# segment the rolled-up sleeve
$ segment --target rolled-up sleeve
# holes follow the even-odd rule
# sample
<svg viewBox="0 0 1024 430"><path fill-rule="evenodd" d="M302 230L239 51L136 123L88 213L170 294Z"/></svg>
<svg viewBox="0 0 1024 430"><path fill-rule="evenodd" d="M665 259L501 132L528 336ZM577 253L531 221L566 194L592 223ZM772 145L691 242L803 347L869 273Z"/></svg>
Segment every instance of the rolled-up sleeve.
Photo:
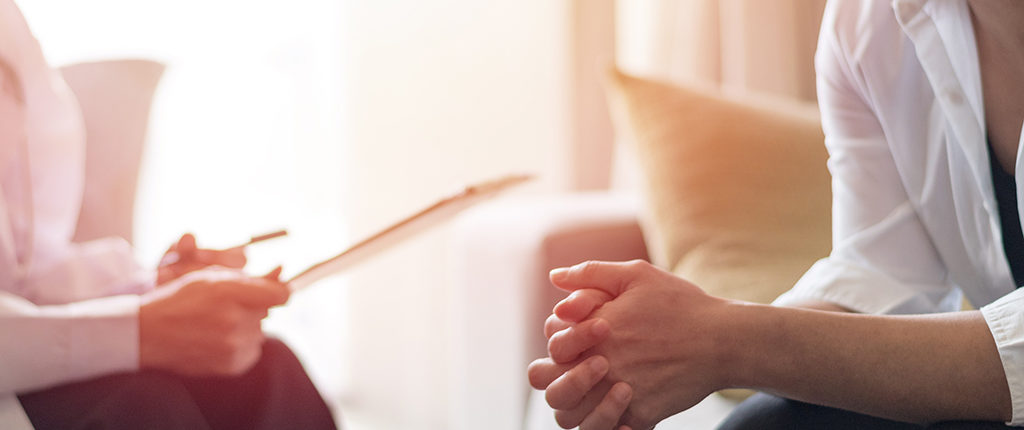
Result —
<svg viewBox="0 0 1024 430"><path fill-rule="evenodd" d="M1024 426L1024 310L1024 289L1018 289L994 302L982 307L981 311L993 337L997 347L1010 392L1012 405L1012 418L1008 425L1019 426Z"/></svg>
<svg viewBox="0 0 1024 430"><path fill-rule="evenodd" d="M887 140L873 108L860 73L853 67L841 40L828 22L833 11L827 11L816 57L818 94L827 148L829 152L828 166L832 176L833 206L833 249L830 256L817 262L791 290L776 300L776 305L788 305L809 300L827 301L862 313L919 313L955 310L959 304L960 292L947 280L947 272L902 183Z"/></svg>

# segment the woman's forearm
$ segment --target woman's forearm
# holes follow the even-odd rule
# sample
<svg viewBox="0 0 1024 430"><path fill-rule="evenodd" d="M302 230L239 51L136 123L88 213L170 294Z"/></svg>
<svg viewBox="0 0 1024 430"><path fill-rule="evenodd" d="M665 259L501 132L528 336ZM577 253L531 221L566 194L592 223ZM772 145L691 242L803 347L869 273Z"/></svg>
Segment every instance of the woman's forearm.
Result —
<svg viewBox="0 0 1024 430"><path fill-rule="evenodd" d="M802 401L836 407L888 418L914 422L957 420L1009 421L1011 414L1010 396L1000 357L986 323L979 311L949 313L923 316L877 316L736 303L730 345L737 357L730 385L754 388Z"/></svg>

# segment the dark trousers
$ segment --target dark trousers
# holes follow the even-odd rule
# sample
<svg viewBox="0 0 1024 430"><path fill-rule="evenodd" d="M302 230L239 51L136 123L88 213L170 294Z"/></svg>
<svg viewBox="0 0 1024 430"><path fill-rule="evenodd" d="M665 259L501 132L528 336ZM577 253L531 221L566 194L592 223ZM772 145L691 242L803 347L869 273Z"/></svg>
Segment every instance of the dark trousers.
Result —
<svg viewBox="0 0 1024 430"><path fill-rule="evenodd" d="M331 413L297 359L287 346L278 340L268 339L264 345L261 359L250 371L237 377L215 377L191 378L158 371L143 371L135 373L113 375L65 385L17 396L36 430L115 429L151 429L155 430L190 429L336 429Z"/></svg>
<svg viewBox="0 0 1024 430"><path fill-rule="evenodd" d="M782 430L819 429L842 430L913 430L924 429L949 430L969 430L1012 429L1000 422L945 422L924 426L888 420L839 409L810 404L761 393L757 393L739 405L720 426L718 430Z"/></svg>

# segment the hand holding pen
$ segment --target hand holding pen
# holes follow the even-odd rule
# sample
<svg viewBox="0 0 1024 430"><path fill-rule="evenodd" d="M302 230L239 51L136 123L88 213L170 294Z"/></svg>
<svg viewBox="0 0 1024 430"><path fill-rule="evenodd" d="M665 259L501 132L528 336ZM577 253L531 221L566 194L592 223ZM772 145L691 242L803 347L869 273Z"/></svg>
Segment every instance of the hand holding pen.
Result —
<svg viewBox="0 0 1024 430"><path fill-rule="evenodd" d="M288 301L290 290L287 284L280 281L280 267L263 276L250 276L237 269L245 265L244 246L284 235L284 231L255 237L244 244L221 250L198 249L193 235L185 235L169 249L162 262L158 277L165 281L160 286L142 295L138 313L139 335L139 368L156 369L188 376L226 376L239 375L249 370L260 359L264 337L260 323L268 314L270 308L282 305Z"/></svg>
<svg viewBox="0 0 1024 430"><path fill-rule="evenodd" d="M162 258L158 266L157 285L161 285L196 270L211 266L219 266L238 269L242 268L246 265L245 247L251 244L287 235L286 230L280 230L271 233L254 236L247 242L239 245L219 250L213 249L202 249L197 247L195 236L189 233L184 234L176 243L172 244Z"/></svg>

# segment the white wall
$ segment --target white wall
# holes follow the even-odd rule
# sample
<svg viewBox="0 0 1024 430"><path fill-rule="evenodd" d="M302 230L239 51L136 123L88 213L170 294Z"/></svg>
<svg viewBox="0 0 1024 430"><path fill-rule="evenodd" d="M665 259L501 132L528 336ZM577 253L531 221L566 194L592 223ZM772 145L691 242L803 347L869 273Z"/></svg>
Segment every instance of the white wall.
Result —
<svg viewBox="0 0 1024 430"><path fill-rule="evenodd" d="M568 2L441 0L427 2L384 0L347 3L344 16L345 64L350 65L346 90L350 121L343 172L348 186L345 198L354 236L368 232L457 188L461 184L514 171L539 174L539 179L520 194L566 188L569 93ZM448 429L447 378L446 371L451 333L446 328L450 288L446 257L450 230L442 227L350 274L351 385L344 412L355 429Z"/></svg>

